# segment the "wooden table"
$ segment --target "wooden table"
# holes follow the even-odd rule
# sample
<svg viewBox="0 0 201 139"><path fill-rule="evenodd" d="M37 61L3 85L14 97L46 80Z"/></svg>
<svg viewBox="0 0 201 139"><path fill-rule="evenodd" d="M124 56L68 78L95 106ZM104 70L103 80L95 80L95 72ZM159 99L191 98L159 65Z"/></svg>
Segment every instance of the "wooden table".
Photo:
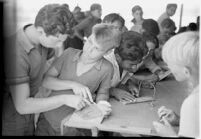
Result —
<svg viewBox="0 0 201 139"><path fill-rule="evenodd" d="M177 113L179 114L182 102L187 96L188 94L186 89L185 91L186 86L176 81L171 79L172 80L167 80L159 82L156 85L156 101L152 102L154 103L154 107L151 106L150 102L146 102L134 104L131 104L125 105L114 99L111 99L110 102L112 106L112 111L111 116L103 121L102 124L96 125L85 124L85 125L77 123L67 123L69 124L64 126L67 126L79 128L92 129L92 135L96 136L99 130L104 131L109 131L129 134L150 135L156 135L153 131L153 126L152 122L155 121L159 120L158 118L157 111L159 107L163 105L173 110ZM142 89L141 95L144 96L148 96L152 95L153 91L154 90L146 89Z"/></svg>

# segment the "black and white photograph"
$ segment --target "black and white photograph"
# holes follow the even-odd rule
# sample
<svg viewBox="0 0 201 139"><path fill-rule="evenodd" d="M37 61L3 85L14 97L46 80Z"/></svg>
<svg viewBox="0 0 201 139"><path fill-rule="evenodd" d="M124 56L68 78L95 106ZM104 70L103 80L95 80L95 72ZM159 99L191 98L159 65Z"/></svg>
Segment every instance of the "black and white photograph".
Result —
<svg viewBox="0 0 201 139"><path fill-rule="evenodd" d="M1 57L2 61L1 74L3 78L1 91L2 95L2 136L74 136L109 137L149 137L200 138L200 104L199 83L200 77L199 73L200 55L199 43L200 29L200 0L194 0L0 0L1 4L2 24L2 52Z"/></svg>

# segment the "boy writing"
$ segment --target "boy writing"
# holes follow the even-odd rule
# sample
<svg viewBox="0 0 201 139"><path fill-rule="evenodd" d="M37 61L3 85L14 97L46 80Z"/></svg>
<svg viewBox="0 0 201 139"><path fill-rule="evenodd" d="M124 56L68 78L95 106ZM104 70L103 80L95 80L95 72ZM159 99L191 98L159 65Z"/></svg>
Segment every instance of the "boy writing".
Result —
<svg viewBox="0 0 201 139"><path fill-rule="evenodd" d="M111 85L111 81L113 70L111 63L102 57L106 53L110 50L119 45L120 37L120 31L116 29L113 25L107 24L97 24L92 28L92 33L84 45L83 50L79 50L71 48L66 49L64 53L56 60L48 71L43 82L43 86L47 88L52 90L51 96L59 96L66 93L70 97L74 97L77 99L71 104L73 105L59 107L58 109L52 110L41 114L39 118L37 129L37 135L60 135L60 129L61 121L68 116L70 116L75 110L79 110L89 105L90 105L89 100L92 102L95 101L98 107L101 111L104 116L108 115L111 111L111 107L108 101L109 97L109 89ZM79 130L75 128L68 128L64 135L71 135L71 136L84 134ZM73 104L77 104L75 108ZM86 97L86 100L81 99ZM94 92L97 91L97 93ZM93 96L91 97L87 96Z"/></svg>

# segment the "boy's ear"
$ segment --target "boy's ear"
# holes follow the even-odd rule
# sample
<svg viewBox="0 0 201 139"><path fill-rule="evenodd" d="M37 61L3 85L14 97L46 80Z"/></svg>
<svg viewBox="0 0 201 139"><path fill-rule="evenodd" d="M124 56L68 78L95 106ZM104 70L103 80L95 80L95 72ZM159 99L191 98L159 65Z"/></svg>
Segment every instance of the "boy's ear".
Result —
<svg viewBox="0 0 201 139"><path fill-rule="evenodd" d="M43 28L41 27L37 27L36 29L39 34L40 32L40 36L41 35L45 33Z"/></svg>
<svg viewBox="0 0 201 139"><path fill-rule="evenodd" d="M183 70L183 72L187 78L190 78L191 74L191 70L187 67L184 67Z"/></svg>

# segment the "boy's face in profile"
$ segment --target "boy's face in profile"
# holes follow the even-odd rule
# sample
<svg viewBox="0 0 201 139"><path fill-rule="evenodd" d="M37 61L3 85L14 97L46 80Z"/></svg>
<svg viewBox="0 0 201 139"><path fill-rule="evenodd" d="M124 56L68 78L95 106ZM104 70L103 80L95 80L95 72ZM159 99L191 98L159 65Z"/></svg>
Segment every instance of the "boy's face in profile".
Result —
<svg viewBox="0 0 201 139"><path fill-rule="evenodd" d="M139 61L125 60L122 60L121 64L120 65L122 68L132 73L135 73L143 63L141 60L141 62Z"/></svg>
<svg viewBox="0 0 201 139"><path fill-rule="evenodd" d="M121 22L117 20L113 22L112 21L112 25L114 25L116 29L119 29L117 30L122 31L123 26Z"/></svg>
<svg viewBox="0 0 201 139"><path fill-rule="evenodd" d="M50 35L46 36L48 35L44 32L43 28L40 32L41 34L39 37L40 44L44 46L44 47L51 48L55 48L60 47L64 44L63 43L67 38L67 34L63 34L59 33L54 36L52 35Z"/></svg>
<svg viewBox="0 0 201 139"><path fill-rule="evenodd" d="M167 9L167 13L169 16L173 16L174 15L176 11L176 7L172 7L174 6L171 7Z"/></svg>
<svg viewBox="0 0 201 139"><path fill-rule="evenodd" d="M88 39L85 44L83 48L83 52L92 60L97 60L103 57L104 54L107 53L108 50L103 48L107 48L105 45L104 47L97 43L93 34L88 38Z"/></svg>
<svg viewBox="0 0 201 139"><path fill-rule="evenodd" d="M102 9L97 9L93 11L93 15L97 18L101 18L102 14Z"/></svg>

